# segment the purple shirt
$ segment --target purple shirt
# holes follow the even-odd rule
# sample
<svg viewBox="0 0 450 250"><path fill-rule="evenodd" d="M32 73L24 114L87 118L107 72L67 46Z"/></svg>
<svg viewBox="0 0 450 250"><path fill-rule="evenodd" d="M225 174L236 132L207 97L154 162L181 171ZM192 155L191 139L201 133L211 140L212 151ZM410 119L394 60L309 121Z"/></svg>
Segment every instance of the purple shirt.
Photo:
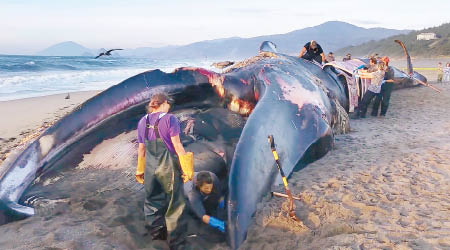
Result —
<svg viewBox="0 0 450 250"><path fill-rule="evenodd" d="M159 112L145 115L138 123L138 128L137 126L138 134L138 143L145 143L145 136L146 122L147 116L151 116L149 118L150 125L154 125L159 117L163 114L165 114L159 121L158 129L160 136L163 140L166 146L171 153L176 153L170 137L176 136L180 134L180 125L178 119L173 115ZM156 137L153 129L151 127L148 131L148 140L151 141L156 139Z"/></svg>

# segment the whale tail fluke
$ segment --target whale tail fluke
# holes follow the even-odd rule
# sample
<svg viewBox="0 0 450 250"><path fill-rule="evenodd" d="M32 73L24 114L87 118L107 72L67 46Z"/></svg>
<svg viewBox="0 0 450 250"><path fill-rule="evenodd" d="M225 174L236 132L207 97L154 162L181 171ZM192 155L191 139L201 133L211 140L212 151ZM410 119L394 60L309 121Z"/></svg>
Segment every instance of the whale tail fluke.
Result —
<svg viewBox="0 0 450 250"><path fill-rule="evenodd" d="M277 53L277 48L276 44L272 43L274 42L268 41L264 41L260 46L259 50L260 54L262 52L268 52Z"/></svg>

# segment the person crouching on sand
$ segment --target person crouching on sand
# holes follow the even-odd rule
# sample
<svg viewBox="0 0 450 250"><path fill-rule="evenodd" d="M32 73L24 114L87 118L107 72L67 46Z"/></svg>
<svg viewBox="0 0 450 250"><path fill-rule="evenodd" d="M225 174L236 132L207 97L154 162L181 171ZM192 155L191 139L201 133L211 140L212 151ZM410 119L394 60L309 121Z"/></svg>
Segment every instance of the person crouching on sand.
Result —
<svg viewBox="0 0 450 250"><path fill-rule="evenodd" d="M213 173L209 171L201 171L194 174L194 178L192 182L188 182L184 184L184 190L190 204L190 206L196 217L200 219L204 223L222 232L225 232L225 224L224 220L225 214L223 192L218 177Z"/></svg>
<svg viewBox="0 0 450 250"><path fill-rule="evenodd" d="M366 112L367 112L367 108L372 99L378 95L380 93L381 89L382 82L384 78L385 74L385 64L383 61L379 61L377 65L377 71L370 73L361 73L361 75L366 75L366 77L370 77L371 79L371 83L368 88L362 99L360 104L359 115L360 118L365 118Z"/></svg>

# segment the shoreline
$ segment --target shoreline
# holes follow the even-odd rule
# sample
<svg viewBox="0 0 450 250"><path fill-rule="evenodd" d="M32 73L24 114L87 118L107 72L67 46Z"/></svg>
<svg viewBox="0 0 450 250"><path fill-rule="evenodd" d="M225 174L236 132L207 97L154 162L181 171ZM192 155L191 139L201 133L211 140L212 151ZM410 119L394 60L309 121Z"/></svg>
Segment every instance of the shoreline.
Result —
<svg viewBox="0 0 450 250"><path fill-rule="evenodd" d="M37 96L28 97L20 98L9 100L0 100L0 104L6 102L11 102L16 101L27 100L31 99L48 97L59 96L63 96L63 98L65 98L67 94L74 94L78 96L79 95L88 94L92 92L96 92L99 93L107 89L102 89L104 90L89 90L75 91L71 91L62 93L58 93L48 94Z"/></svg>
<svg viewBox="0 0 450 250"><path fill-rule="evenodd" d="M0 164L5 160L9 153L19 146L36 137L55 122L71 111L80 104L102 91L80 91L70 93L70 99L65 99L68 93L62 94L57 94L45 96L27 98L5 101L0 101L0 113L4 118L0 124Z"/></svg>
<svg viewBox="0 0 450 250"><path fill-rule="evenodd" d="M12 99L0 99L0 104L4 102L17 101L22 100L26 100L36 98L40 98L56 96L62 95L60 96L66 97L68 94L73 95L71 94L79 95L83 93L96 92L101 92L105 90L110 87L107 87L103 89L89 90L72 90L66 91L59 93L42 93L42 95L30 96L19 97Z"/></svg>

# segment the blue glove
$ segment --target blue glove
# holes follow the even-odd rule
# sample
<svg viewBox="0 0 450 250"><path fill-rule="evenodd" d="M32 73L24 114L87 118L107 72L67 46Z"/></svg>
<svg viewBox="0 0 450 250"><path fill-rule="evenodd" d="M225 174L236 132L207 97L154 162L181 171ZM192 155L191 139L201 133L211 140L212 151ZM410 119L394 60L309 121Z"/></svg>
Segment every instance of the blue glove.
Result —
<svg viewBox="0 0 450 250"><path fill-rule="evenodd" d="M225 205L224 199L221 199L218 205L219 210L220 209L223 209Z"/></svg>
<svg viewBox="0 0 450 250"><path fill-rule="evenodd" d="M209 223L208 223L210 226L219 230L222 232L225 232L225 222L214 217L210 216L209 221Z"/></svg>

